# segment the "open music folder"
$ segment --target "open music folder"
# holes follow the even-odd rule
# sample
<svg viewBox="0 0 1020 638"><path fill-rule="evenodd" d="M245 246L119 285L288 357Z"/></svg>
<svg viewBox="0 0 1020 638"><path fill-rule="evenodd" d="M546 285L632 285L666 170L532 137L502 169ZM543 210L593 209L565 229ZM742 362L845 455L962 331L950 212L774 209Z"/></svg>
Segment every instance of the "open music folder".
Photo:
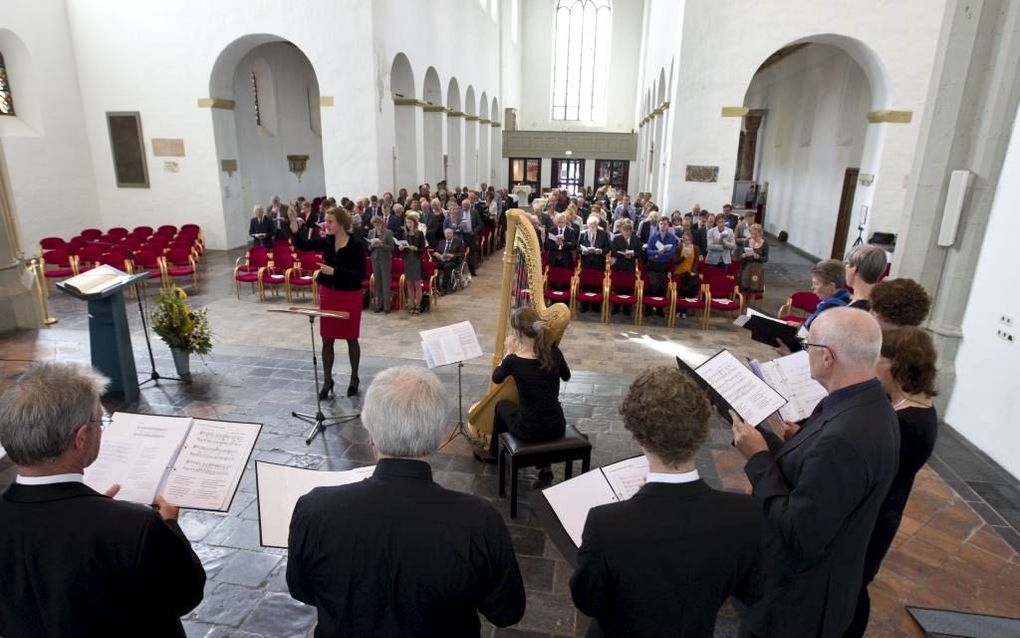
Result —
<svg viewBox="0 0 1020 638"><path fill-rule="evenodd" d="M649 469L647 457L639 455L595 469L543 490L531 492L529 496L537 517L565 558L573 565L576 561L576 554L582 540L582 534L589 510L597 506L629 499L644 485Z"/></svg>
<svg viewBox="0 0 1020 638"><path fill-rule="evenodd" d="M427 367L431 369L437 367L470 360L482 355L482 349L474 329L470 321L463 321L451 325L419 332L421 339L422 348Z"/></svg>
<svg viewBox="0 0 1020 638"><path fill-rule="evenodd" d="M319 471L260 461L256 461L256 478L260 539L261 546L288 548L289 526L297 500L317 487L337 486L359 482L374 474L375 466L367 466L345 471Z"/></svg>
<svg viewBox="0 0 1020 638"><path fill-rule="evenodd" d="M807 351L803 350L765 363L754 360L749 361L750 369L778 392L788 399L788 403L780 409L780 416L787 421L797 422L810 416L819 402L828 394L824 387L811 377Z"/></svg>
<svg viewBox="0 0 1020 638"><path fill-rule="evenodd" d="M172 504L184 508L225 512L229 509L263 424L117 412L104 432L100 452L96 461L84 471L85 484L102 493L114 484L122 485L115 499L151 505L159 494Z"/></svg>
<svg viewBox="0 0 1020 638"><path fill-rule="evenodd" d="M745 421L753 426L757 426L782 407L787 404L787 399L755 374L727 350L721 350L697 367L692 367L676 356L678 367L694 379L705 391L724 419L730 421L729 410L733 410Z"/></svg>
<svg viewBox="0 0 1020 638"><path fill-rule="evenodd" d="M798 338L800 331L799 326L789 324L783 321L747 307L745 314L736 318L733 323L749 331L753 340L773 347L777 346L777 340L781 341L793 352L799 351L802 347Z"/></svg>

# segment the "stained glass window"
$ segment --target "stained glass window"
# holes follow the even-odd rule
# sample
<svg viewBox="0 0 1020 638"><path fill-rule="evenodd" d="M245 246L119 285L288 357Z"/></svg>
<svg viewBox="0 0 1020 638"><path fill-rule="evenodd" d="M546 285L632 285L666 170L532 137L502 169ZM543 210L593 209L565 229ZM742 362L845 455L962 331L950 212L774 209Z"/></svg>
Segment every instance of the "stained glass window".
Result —
<svg viewBox="0 0 1020 638"><path fill-rule="evenodd" d="M554 42L554 58L552 88L552 120L590 122L603 122L605 117L612 20L612 0L557 0L555 15Z"/></svg>
<svg viewBox="0 0 1020 638"><path fill-rule="evenodd" d="M15 115L13 99L2 54L0 54L0 115Z"/></svg>
<svg viewBox="0 0 1020 638"><path fill-rule="evenodd" d="M255 121L256 125L261 125L261 116L259 102L258 86L255 71L253 70L250 75L252 95L255 114Z"/></svg>

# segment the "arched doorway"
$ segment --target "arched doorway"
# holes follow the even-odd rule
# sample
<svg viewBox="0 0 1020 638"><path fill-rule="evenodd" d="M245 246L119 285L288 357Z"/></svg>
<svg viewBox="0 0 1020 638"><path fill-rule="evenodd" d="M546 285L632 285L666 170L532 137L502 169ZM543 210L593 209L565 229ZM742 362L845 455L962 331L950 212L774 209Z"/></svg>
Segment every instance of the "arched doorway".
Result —
<svg viewBox="0 0 1020 638"><path fill-rule="evenodd" d="M423 99L425 103L423 116L424 140L423 154L424 164L424 180L433 186L442 179L443 171L442 161L443 149L442 129L443 107L441 88L439 77L434 67L429 67L426 72L423 85Z"/></svg>
<svg viewBox="0 0 1020 638"><path fill-rule="evenodd" d="M452 190L463 183L462 170L463 165L462 160L463 155L462 134L464 115L461 109L461 100L459 84L456 78L450 78L447 94L447 144L446 163L444 175L448 188Z"/></svg>
<svg viewBox="0 0 1020 638"><path fill-rule="evenodd" d="M390 89L393 96L394 106L395 138L393 168L393 192L395 193L401 188L406 188L411 192L415 191L418 184L421 148L417 141L417 118L418 110L413 71L406 55L398 52L391 66L390 79Z"/></svg>
<svg viewBox="0 0 1020 638"><path fill-rule="evenodd" d="M300 196L315 197L325 193L318 83L314 69L305 54L293 43L273 34L252 34L235 40L220 53L211 73L210 95L218 104L211 108L220 181L227 248L248 243L248 221L255 205L267 206L275 195L285 203Z"/></svg>
<svg viewBox="0 0 1020 638"><path fill-rule="evenodd" d="M749 111L742 117L734 184L733 201L735 208L761 209L764 229L774 235L786 230L791 244L819 258L842 258L858 236L856 226L864 224L874 191L872 185L878 173L882 142L881 129L868 123L867 113L885 107L888 97L884 71L876 56L859 41L829 35L801 39L776 51L761 64L750 81L743 104Z"/></svg>

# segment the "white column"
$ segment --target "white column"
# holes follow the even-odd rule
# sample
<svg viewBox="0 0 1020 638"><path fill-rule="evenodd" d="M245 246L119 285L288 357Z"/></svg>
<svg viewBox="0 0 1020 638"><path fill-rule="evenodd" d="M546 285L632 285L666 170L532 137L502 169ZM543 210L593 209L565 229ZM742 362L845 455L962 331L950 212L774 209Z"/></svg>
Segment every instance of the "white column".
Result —
<svg viewBox="0 0 1020 638"><path fill-rule="evenodd" d="M463 175L463 182L461 185L476 189L478 188L480 180L478 178L478 146L477 142L478 138L478 116L466 115L464 119L465 123L464 135L463 164L464 168Z"/></svg>
<svg viewBox="0 0 1020 638"><path fill-rule="evenodd" d="M424 181L433 186L442 179L443 171L442 159L443 151L443 121L445 117L445 108L438 106L427 105L423 107L424 135L424 146L423 150L424 168Z"/></svg>
<svg viewBox="0 0 1020 638"><path fill-rule="evenodd" d="M448 188L452 190L463 184L463 149L462 134L464 113L457 111L447 111L447 152L448 158L446 179Z"/></svg>
<svg viewBox="0 0 1020 638"><path fill-rule="evenodd" d="M18 329L36 329L41 326L40 313L31 276L29 275L23 262L19 260L23 252L15 219L13 205L2 147L0 147L0 332Z"/></svg>
<svg viewBox="0 0 1020 638"><path fill-rule="evenodd" d="M501 125L498 121L491 124L491 159L490 168L492 176L491 183L497 188L508 187L505 180L508 176L508 168L502 157L502 134Z"/></svg>
<svg viewBox="0 0 1020 638"><path fill-rule="evenodd" d="M491 121L483 118L479 121L478 134L478 144L479 148L478 155L477 182L474 187L478 188L481 182L491 183L491 175L490 164L491 156L490 152L491 130Z"/></svg>

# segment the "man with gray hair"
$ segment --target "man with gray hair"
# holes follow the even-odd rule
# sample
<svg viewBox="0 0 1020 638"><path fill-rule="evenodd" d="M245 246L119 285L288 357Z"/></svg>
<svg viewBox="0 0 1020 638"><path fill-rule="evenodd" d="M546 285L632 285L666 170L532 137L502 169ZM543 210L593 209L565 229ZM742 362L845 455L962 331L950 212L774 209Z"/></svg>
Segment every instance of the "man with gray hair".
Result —
<svg viewBox="0 0 1020 638"><path fill-rule="evenodd" d="M23 373L0 399L0 441L18 470L15 482L0 498L0 633L7 638L35 638L46 636L185 636L180 618L201 602L206 576L202 566L176 521L179 509L157 496L155 508L111 499L119 485L102 495L83 484L84 469L96 460L101 446L103 410L99 398L108 380L86 367L63 363L40 363Z"/></svg>
<svg viewBox="0 0 1020 638"><path fill-rule="evenodd" d="M787 440L759 431L732 413L734 444L747 460L745 471L765 515L761 588L758 598L744 616L744 630L751 636L842 636L852 618L868 543L880 508L897 469L899 450L898 419L874 372L881 348L881 330L871 314L846 307L827 310L812 323L804 346L808 353L811 374L829 393L802 426L787 425Z"/></svg>
<svg viewBox="0 0 1020 638"><path fill-rule="evenodd" d="M378 374L366 394L362 417L379 460L373 475L360 483L315 489L298 500L290 525L287 581L292 597L318 608L317 636L408 636L446 638L479 637L479 612L498 627L518 623L526 607L523 583L507 527L495 509L480 497L448 490L435 483L426 457L434 453L448 432L446 391L435 374L423 368L395 367Z"/></svg>

